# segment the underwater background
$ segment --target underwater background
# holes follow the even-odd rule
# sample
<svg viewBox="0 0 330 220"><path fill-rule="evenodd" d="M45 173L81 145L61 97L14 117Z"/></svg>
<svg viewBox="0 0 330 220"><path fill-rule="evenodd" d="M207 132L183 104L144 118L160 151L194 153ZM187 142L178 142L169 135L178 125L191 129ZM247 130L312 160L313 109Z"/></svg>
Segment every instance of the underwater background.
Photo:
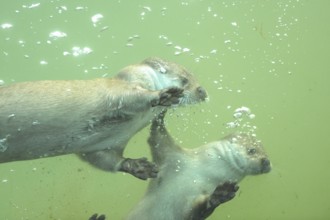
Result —
<svg viewBox="0 0 330 220"><path fill-rule="evenodd" d="M233 200L217 208L209 219L261 219L268 220L289 219L330 219L330 140L329 136L330 92L330 24L330 1L326 0L253 0L249 1L239 0L135 1L124 0L110 1L73 0L31 1L13 0L0 2L0 85L8 85L15 82L54 79L90 79L98 77L110 77L127 65L137 63L150 56L158 56L179 63L194 73L200 83L207 89L210 100L199 105L171 110L166 118L169 130L180 145L192 148L220 138L236 130L248 130L254 132L263 143L273 165L273 171L266 175L247 177L239 184L240 190ZM123 219L144 194L148 183L123 173L113 174L98 170L81 161L74 155L0 164L0 220L28 219L43 220L87 219L94 213L103 213L110 219ZM146 141L148 134L148 126L130 140L124 156L136 158L150 155Z"/></svg>

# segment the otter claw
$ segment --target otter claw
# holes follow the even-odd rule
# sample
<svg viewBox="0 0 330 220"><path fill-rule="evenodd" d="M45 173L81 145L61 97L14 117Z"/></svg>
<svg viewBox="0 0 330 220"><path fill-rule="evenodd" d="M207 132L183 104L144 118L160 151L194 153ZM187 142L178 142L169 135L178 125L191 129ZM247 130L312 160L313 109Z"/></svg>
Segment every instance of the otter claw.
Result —
<svg viewBox="0 0 330 220"><path fill-rule="evenodd" d="M157 166L153 163L149 162L146 158L132 159L128 158L123 161L119 170L125 172L129 173L134 176L140 179L145 180L149 178L153 178L157 177L158 170Z"/></svg>
<svg viewBox="0 0 330 220"><path fill-rule="evenodd" d="M96 214L92 215L89 219L90 220L105 220L105 218L106 220L105 215L101 215Z"/></svg>

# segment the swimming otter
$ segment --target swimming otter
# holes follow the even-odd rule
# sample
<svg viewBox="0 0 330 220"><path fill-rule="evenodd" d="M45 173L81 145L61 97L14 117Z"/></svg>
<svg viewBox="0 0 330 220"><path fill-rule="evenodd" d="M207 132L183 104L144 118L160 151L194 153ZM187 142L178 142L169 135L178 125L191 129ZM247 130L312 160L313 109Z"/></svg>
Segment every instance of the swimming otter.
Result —
<svg viewBox="0 0 330 220"><path fill-rule="evenodd" d="M141 179L145 179L156 176L157 172L155 165L144 158L136 159L123 158L123 150L132 136L151 122L154 117L161 111L170 107L196 103L203 101L207 98L206 92L185 68L176 64L156 57L147 59L138 64L129 66L123 69L114 78L103 78L91 80L69 80L25 82L0 87L0 163L14 161L34 159L74 153L98 168L109 171L121 171L129 173Z"/></svg>
<svg viewBox="0 0 330 220"><path fill-rule="evenodd" d="M153 120L150 135L148 142L151 148L153 160L159 167L159 172L157 178L150 180L146 194L129 215L128 220L179 220L204 219L209 216L212 212L221 202L212 203L212 199L217 197L215 189L227 182L236 183L240 181L247 175L256 175L270 172L271 168L270 162L262 147L261 143L251 136L241 133L230 135L219 141L212 142L200 147L192 149L182 148L176 144L166 129L163 120L164 114L160 114L158 119ZM229 191L235 192L235 188Z"/></svg>
<svg viewBox="0 0 330 220"><path fill-rule="evenodd" d="M222 184L218 186L217 186L213 193L209 196L201 197L201 199L191 211L189 215L190 216L184 219L195 220L201 220L205 219L209 216L211 215L215 208L219 206L219 205L229 201L234 198L235 194L238 190L238 186L234 183L228 182L226 182ZM90 220L105 220L106 216L102 214L100 215L96 213L92 215L89 219ZM135 218L135 216L131 216L132 219L139 220L147 220L149 219L147 214L146 213L146 218L138 219L140 218Z"/></svg>

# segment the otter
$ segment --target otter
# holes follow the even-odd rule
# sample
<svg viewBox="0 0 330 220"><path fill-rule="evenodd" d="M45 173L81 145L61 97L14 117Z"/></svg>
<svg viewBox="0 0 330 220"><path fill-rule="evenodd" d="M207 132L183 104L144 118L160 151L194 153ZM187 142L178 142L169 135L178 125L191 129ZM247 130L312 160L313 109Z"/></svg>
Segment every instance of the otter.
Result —
<svg viewBox="0 0 330 220"><path fill-rule="evenodd" d="M228 182L226 182L222 184L218 186L217 186L213 193L210 196L202 198L203 199L199 202L195 204L197 205L190 211L189 217L184 219L195 220L200 220L205 219L209 216L211 215L215 208L219 206L219 205L229 201L235 197L235 193L236 193L239 187L234 183ZM105 220L106 218L107 217L103 214L99 214L95 213L88 219L91 220ZM148 218L136 218L133 215L130 219L139 220L150 219ZM149 215L144 215L147 216Z"/></svg>
<svg viewBox="0 0 330 220"><path fill-rule="evenodd" d="M90 80L63 80L24 82L0 87L0 163L34 159L70 154L77 154L82 159L103 170L115 172L119 171L128 173L143 180L155 177L158 171L156 166L145 158L132 159L123 157L124 150L131 137L143 128L150 124L153 118L163 110L172 107L198 103L207 99L207 94L205 88L201 87L191 73L178 64L155 57L150 57L138 64L131 65L123 69L115 76L111 78L101 78Z"/></svg>
<svg viewBox="0 0 330 220"><path fill-rule="evenodd" d="M128 220L193 220L199 220L207 218L222 201L219 195L219 189L232 195L223 202L230 200L238 188L234 186L248 175L256 175L270 172L271 168L271 164L265 152L261 143L254 137L245 133L234 133L218 141L212 142L194 149L189 149L178 146L168 132L164 125L164 113L162 113L152 122L150 135L148 142L150 146L153 160L159 167L159 172L157 178L151 179L146 192L144 196L134 209L129 213ZM219 198L217 202L213 200Z"/></svg>

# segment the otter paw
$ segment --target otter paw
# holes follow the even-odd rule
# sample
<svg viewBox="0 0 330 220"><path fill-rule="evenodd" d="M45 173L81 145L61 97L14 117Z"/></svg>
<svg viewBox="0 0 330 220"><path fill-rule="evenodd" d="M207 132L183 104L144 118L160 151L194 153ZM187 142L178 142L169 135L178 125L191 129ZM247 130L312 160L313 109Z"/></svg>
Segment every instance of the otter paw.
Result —
<svg viewBox="0 0 330 220"><path fill-rule="evenodd" d="M156 164L150 162L145 158L134 159L126 158L121 164L121 166L119 170L125 172L129 173L134 176L140 179L145 180L149 178L153 178L157 177L158 169L156 165Z"/></svg>
<svg viewBox="0 0 330 220"><path fill-rule="evenodd" d="M208 218L220 204L224 203L234 198L236 191L237 193L238 187L235 183L225 182L224 184L220 185L218 185L212 194L206 197L204 201L198 204L197 205L197 206L193 208L190 214L190 218L188 219L195 220L199 220Z"/></svg>
<svg viewBox="0 0 330 220"><path fill-rule="evenodd" d="M105 215L102 215L94 214L88 219L91 220L105 220L105 218L106 220Z"/></svg>
<svg viewBox="0 0 330 220"><path fill-rule="evenodd" d="M212 207L216 207L225 202L229 201L234 198L239 188L236 184L237 183L225 182L224 184L217 186L213 193L211 195L209 199L209 205Z"/></svg>
<svg viewBox="0 0 330 220"><path fill-rule="evenodd" d="M174 104L178 104L180 102L180 98L183 97L183 89L175 87L173 87L161 91L158 99L152 101L152 106L158 106L156 105L163 106L170 106Z"/></svg>

